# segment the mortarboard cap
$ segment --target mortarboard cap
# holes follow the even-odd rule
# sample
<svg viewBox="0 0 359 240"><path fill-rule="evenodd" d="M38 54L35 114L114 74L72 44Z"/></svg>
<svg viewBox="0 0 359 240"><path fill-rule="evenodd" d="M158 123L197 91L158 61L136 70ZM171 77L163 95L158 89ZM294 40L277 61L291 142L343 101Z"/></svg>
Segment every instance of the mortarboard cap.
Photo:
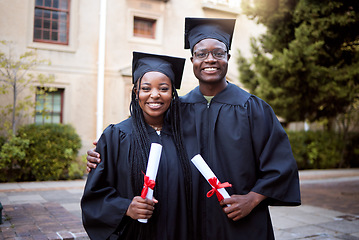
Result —
<svg viewBox="0 0 359 240"><path fill-rule="evenodd" d="M193 52L193 47L200 41L204 39L209 38L216 39L222 42L227 46L227 50L230 50L235 23L235 19L210 18L185 18L185 49L191 49Z"/></svg>
<svg viewBox="0 0 359 240"><path fill-rule="evenodd" d="M164 74L169 77L176 89L180 89L184 67L185 59L181 58L163 55L159 55L140 52L133 52L132 71L132 80L134 85L140 78L142 78L145 73L150 72L160 72Z"/></svg>

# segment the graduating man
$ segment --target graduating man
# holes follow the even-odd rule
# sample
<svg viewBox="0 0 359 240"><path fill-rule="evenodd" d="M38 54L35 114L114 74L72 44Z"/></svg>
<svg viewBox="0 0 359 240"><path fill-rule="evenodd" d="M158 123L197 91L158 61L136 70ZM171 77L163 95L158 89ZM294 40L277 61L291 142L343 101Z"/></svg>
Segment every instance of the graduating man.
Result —
<svg viewBox="0 0 359 240"><path fill-rule="evenodd" d="M192 56L193 71L200 85L182 98L182 106L181 110L184 141L190 159L198 153L202 156L219 180L232 184L231 188L226 188L230 197L219 202L215 196L208 198L206 193L212 188L195 167L192 168L193 204L193 216L197 239L213 240L218 239L244 239L263 240L274 239L274 235L268 205L287 206L295 206L300 205L300 196L298 172L287 135L270 106L259 98L226 81L226 79L235 19L195 18L185 18L185 48L191 50ZM88 167L95 167L91 162L99 161L98 155L90 149L88 159Z"/></svg>
<svg viewBox="0 0 359 240"><path fill-rule="evenodd" d="M217 197L207 198L205 193L212 189L202 176L195 176L196 170L192 168L194 192L198 193L197 210L195 218L200 239L274 239L268 205L284 205L291 206L300 205L300 196L297 166L292 153L289 141L285 132L270 106L259 98L226 81L227 71L235 20L228 19L186 18L185 27L185 48L191 50L192 56L193 71L200 85L182 98L182 114L184 139L190 158L199 152L220 181L232 183L232 188L227 188L230 198L218 202Z"/></svg>

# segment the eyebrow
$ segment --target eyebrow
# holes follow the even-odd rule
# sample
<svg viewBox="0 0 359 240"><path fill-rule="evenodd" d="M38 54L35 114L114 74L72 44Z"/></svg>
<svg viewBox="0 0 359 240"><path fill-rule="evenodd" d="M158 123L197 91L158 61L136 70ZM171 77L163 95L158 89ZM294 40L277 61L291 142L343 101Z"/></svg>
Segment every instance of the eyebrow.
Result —
<svg viewBox="0 0 359 240"><path fill-rule="evenodd" d="M166 85L170 86L170 84L166 83L161 83L158 85ZM151 85L151 83L141 83L141 85Z"/></svg>
<svg viewBox="0 0 359 240"><path fill-rule="evenodd" d="M199 51L203 51L204 50L208 51L208 49L206 48L199 48L201 49L197 49L196 52ZM215 48L212 50L219 49L225 51L226 51L226 50L220 47L216 48Z"/></svg>

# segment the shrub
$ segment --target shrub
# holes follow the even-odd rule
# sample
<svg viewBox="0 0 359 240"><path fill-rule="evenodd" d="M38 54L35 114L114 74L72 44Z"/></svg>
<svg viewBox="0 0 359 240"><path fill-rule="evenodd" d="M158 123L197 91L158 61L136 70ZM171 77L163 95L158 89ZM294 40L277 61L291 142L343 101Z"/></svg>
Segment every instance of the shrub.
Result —
<svg viewBox="0 0 359 240"><path fill-rule="evenodd" d="M350 166L350 167L357 168L359 167L359 133L352 133L350 134L349 135L349 140L347 145L346 146L345 152L344 156L346 161Z"/></svg>
<svg viewBox="0 0 359 240"><path fill-rule="evenodd" d="M340 165L342 157L342 153L345 147L345 143L341 139L340 135L334 132L322 131L289 131L288 135L292 148L293 154L297 162L299 169L319 169L336 168Z"/></svg>
<svg viewBox="0 0 359 240"><path fill-rule="evenodd" d="M5 143L6 141L6 138L3 136L0 136L0 150Z"/></svg>
<svg viewBox="0 0 359 240"><path fill-rule="evenodd" d="M25 160L26 152L29 146L29 140L19 137L12 136L9 141L4 143L1 147L0 156L0 181L16 181L18 177L24 174L21 172L25 170L20 166L24 165Z"/></svg>
<svg viewBox="0 0 359 240"><path fill-rule="evenodd" d="M69 166L67 179L78 179L83 177L86 172L86 167L85 167L87 162L86 155L82 155L82 156L77 157L75 161L71 162L70 166Z"/></svg>
<svg viewBox="0 0 359 240"><path fill-rule="evenodd" d="M54 180L65 179L68 177L71 164L76 158L81 145L81 140L73 127L69 125L59 124L46 124L42 125L30 124L21 127L18 131L18 135L25 137L29 140L29 146L26 152L26 159L20 168L24 169L21 176L19 176L19 180L25 181L32 180L42 181L43 180Z"/></svg>

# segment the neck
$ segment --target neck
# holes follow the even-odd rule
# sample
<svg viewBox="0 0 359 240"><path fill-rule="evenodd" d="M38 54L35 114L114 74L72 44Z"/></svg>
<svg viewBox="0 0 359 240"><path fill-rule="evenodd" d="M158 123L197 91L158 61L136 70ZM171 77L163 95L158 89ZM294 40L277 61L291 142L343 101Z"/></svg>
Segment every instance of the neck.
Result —
<svg viewBox="0 0 359 240"><path fill-rule="evenodd" d="M151 126L151 127L157 131L161 131L162 130L163 122L163 118L162 121L146 121L147 124Z"/></svg>
<svg viewBox="0 0 359 240"><path fill-rule="evenodd" d="M162 124L160 125L153 125L149 124L153 129L157 131L161 131L162 129Z"/></svg>
<svg viewBox="0 0 359 240"><path fill-rule="evenodd" d="M153 126L159 127L163 125L164 120L164 116L163 115L159 116L150 116L147 114L143 113L144 119L144 120L148 125Z"/></svg>
<svg viewBox="0 0 359 240"><path fill-rule="evenodd" d="M226 80L224 78L224 80L218 83L213 83L199 82L199 88L202 94L206 96L214 96L218 94L220 92L225 89L228 84Z"/></svg>

